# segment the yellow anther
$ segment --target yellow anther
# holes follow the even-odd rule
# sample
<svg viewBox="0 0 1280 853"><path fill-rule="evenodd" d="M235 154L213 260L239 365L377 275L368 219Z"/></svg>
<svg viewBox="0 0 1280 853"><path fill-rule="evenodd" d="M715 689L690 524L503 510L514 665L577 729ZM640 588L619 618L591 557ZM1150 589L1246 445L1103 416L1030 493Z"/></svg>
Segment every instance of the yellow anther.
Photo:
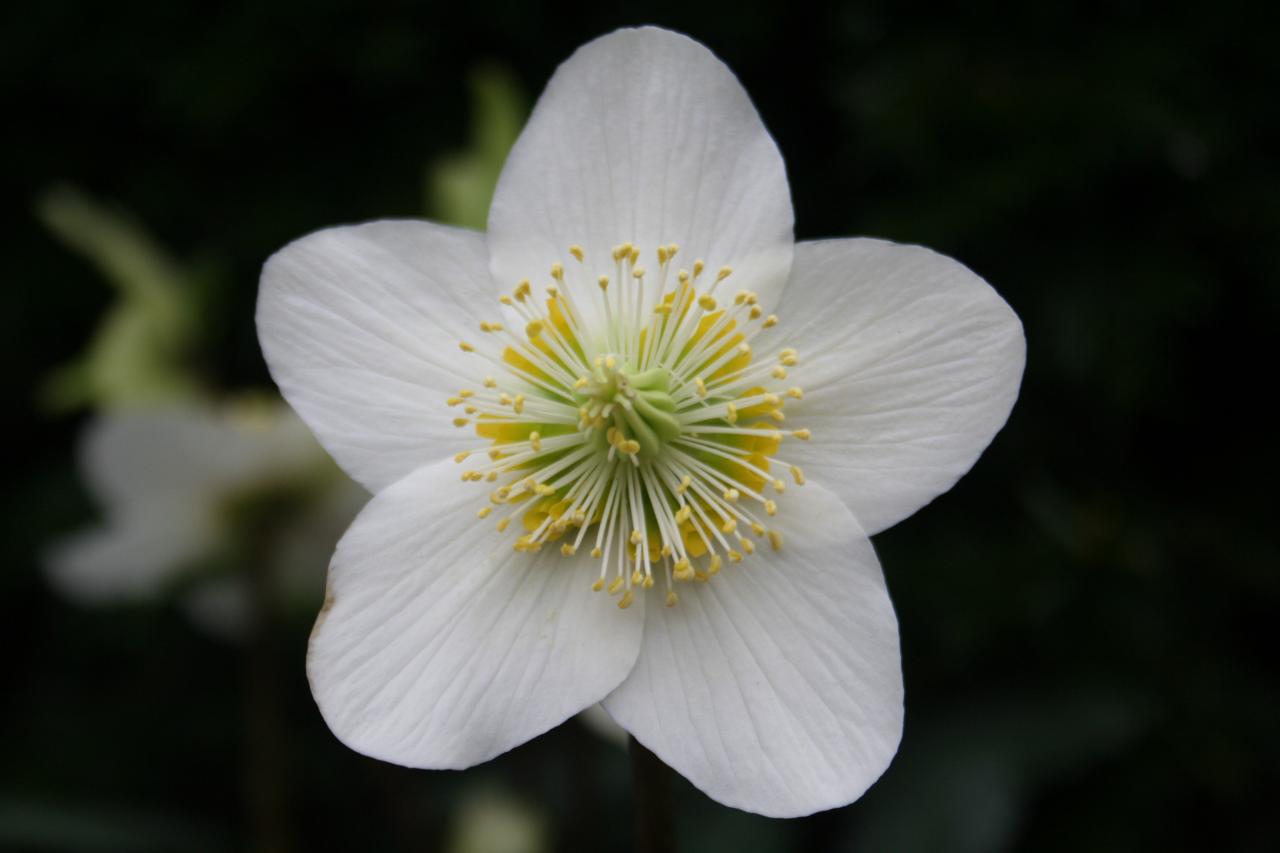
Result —
<svg viewBox="0 0 1280 853"><path fill-rule="evenodd" d="M723 496L726 501L735 502L739 499L740 495L739 489L729 488L723 491Z"/></svg>
<svg viewBox="0 0 1280 853"><path fill-rule="evenodd" d="M754 292L749 291L746 292L745 303L750 306L755 306L758 302L758 295Z"/></svg>
<svg viewBox="0 0 1280 853"><path fill-rule="evenodd" d="M787 378L787 371L783 366L779 365L773 368L771 372L773 377L782 380Z"/></svg>
<svg viewBox="0 0 1280 853"><path fill-rule="evenodd" d="M714 311L717 307L717 302L710 294L704 294L698 299L698 303L702 309L708 312Z"/></svg>
<svg viewBox="0 0 1280 853"><path fill-rule="evenodd" d="M735 563L741 562L743 558L739 552L732 550L727 551L727 556L730 562Z"/></svg>
<svg viewBox="0 0 1280 853"><path fill-rule="evenodd" d="M736 423L738 415L736 406L731 403L726 406L727 411L726 418L728 423L732 424Z"/></svg>
<svg viewBox="0 0 1280 853"><path fill-rule="evenodd" d="M677 280L683 285L687 285L690 279L690 275L687 270L681 269L677 275Z"/></svg>
<svg viewBox="0 0 1280 853"><path fill-rule="evenodd" d="M609 355L605 357L604 366L609 370L614 370L617 366L617 360L614 355Z"/></svg>
<svg viewBox="0 0 1280 853"><path fill-rule="evenodd" d="M675 607L678 602L678 597L675 591L673 590L667 593L665 601L665 606L670 607Z"/></svg>
<svg viewBox="0 0 1280 853"><path fill-rule="evenodd" d="M573 257L580 262L584 260L584 253L582 247L576 244L570 246L568 250Z"/></svg>
<svg viewBox="0 0 1280 853"><path fill-rule="evenodd" d="M574 390L581 390L587 386L590 381L588 377L582 376L577 379L574 384Z"/></svg>
<svg viewBox="0 0 1280 853"><path fill-rule="evenodd" d="M693 574L695 581L702 583L708 582L710 577L707 573L700 570L695 570Z"/></svg>
<svg viewBox="0 0 1280 853"><path fill-rule="evenodd" d="M660 550L660 556L664 558L668 557L672 554L672 550L670 546L665 543Z"/></svg>
<svg viewBox="0 0 1280 853"><path fill-rule="evenodd" d="M678 244L673 243L666 246L668 257L674 257L678 253L680 248Z"/></svg>
<svg viewBox="0 0 1280 853"><path fill-rule="evenodd" d="M673 575L676 580L683 581L691 580L693 576L693 571L690 562L687 558L682 558L673 565Z"/></svg>
<svg viewBox="0 0 1280 853"><path fill-rule="evenodd" d="M769 411L769 415L777 422L784 422L786 419L785 414L779 409L773 409Z"/></svg>
<svg viewBox="0 0 1280 853"><path fill-rule="evenodd" d="M602 555L602 549L598 546L593 548L590 554L593 558L600 558Z"/></svg>
<svg viewBox="0 0 1280 853"><path fill-rule="evenodd" d="M524 409L524 401L525 399L523 394L517 394L513 401L513 407L516 414L522 414Z"/></svg>
<svg viewBox="0 0 1280 853"><path fill-rule="evenodd" d="M539 431L532 431L529 435L529 440L533 450L536 452L541 452L541 437Z"/></svg>
<svg viewBox="0 0 1280 853"><path fill-rule="evenodd" d="M705 267L703 260L699 259L695 259L693 266L693 274L695 278L700 275Z"/></svg>
<svg viewBox="0 0 1280 853"><path fill-rule="evenodd" d="M711 576L718 574L722 566L722 561L719 555L713 555L710 558L706 571Z"/></svg>
<svg viewBox="0 0 1280 853"><path fill-rule="evenodd" d="M751 522L750 526L753 533L757 536L762 536L765 534L766 530L763 525L758 522Z"/></svg>
<svg viewBox="0 0 1280 853"><path fill-rule="evenodd" d="M803 428L792 431L792 434L795 438L806 441L811 438L811 432L808 428Z"/></svg>
<svg viewBox="0 0 1280 853"><path fill-rule="evenodd" d="M777 507L776 502L767 499L764 503L764 507L767 515L772 516L776 515L777 511Z"/></svg>
<svg viewBox="0 0 1280 853"><path fill-rule="evenodd" d="M630 542L634 545L639 545L643 540L643 535L638 529L633 529L630 535Z"/></svg>
<svg viewBox="0 0 1280 853"><path fill-rule="evenodd" d="M708 392L705 383L701 377L694 377L694 381L695 389L699 397L705 397Z"/></svg>
<svg viewBox="0 0 1280 853"><path fill-rule="evenodd" d="M604 587L604 583L603 579L598 579L592 584L591 589L596 592L601 591Z"/></svg>
<svg viewBox="0 0 1280 853"><path fill-rule="evenodd" d="M501 295L498 300L504 305L510 306L513 305L513 301L511 297L506 295Z"/></svg>
<svg viewBox="0 0 1280 853"><path fill-rule="evenodd" d="M618 607L621 609L626 609L633 603L634 595L631 590L627 590L618 602Z"/></svg>
<svg viewBox="0 0 1280 853"><path fill-rule="evenodd" d="M458 392L458 396L465 399L473 397L476 393L472 390L468 389L460 389Z"/></svg>
<svg viewBox="0 0 1280 853"><path fill-rule="evenodd" d="M644 573L638 568L633 571L631 578L631 583L634 585L643 583Z"/></svg>
<svg viewBox="0 0 1280 853"><path fill-rule="evenodd" d="M737 349L739 353L746 356L750 356L752 351L750 345L744 342L738 345Z"/></svg>
<svg viewBox="0 0 1280 853"><path fill-rule="evenodd" d="M780 359L781 364L788 366L795 366L798 362L798 357L793 355L783 356Z"/></svg>
<svg viewBox="0 0 1280 853"><path fill-rule="evenodd" d="M762 322L762 328L771 328L779 323L776 315L771 314Z"/></svg>
<svg viewBox="0 0 1280 853"><path fill-rule="evenodd" d="M512 399L508 393L504 392L500 392L498 399L501 405L511 405Z"/></svg>
<svg viewBox="0 0 1280 853"><path fill-rule="evenodd" d="M483 519L487 517L491 514L492 510L492 506L486 505L477 510L477 518Z"/></svg>
<svg viewBox="0 0 1280 853"><path fill-rule="evenodd" d="M793 348L785 348L779 351L779 356L794 356L798 355L798 351Z"/></svg>
<svg viewBox="0 0 1280 853"><path fill-rule="evenodd" d="M685 505L677 511L674 517L676 524L682 524L690 519L692 512L691 506Z"/></svg>
<svg viewBox="0 0 1280 853"><path fill-rule="evenodd" d="M775 479L772 481L772 485L775 491L779 494L781 494L785 492L786 485L784 481L780 479Z"/></svg>
<svg viewBox="0 0 1280 853"><path fill-rule="evenodd" d="M602 291L607 290L609 283L609 277L606 275L602 275L598 277L597 282L599 287Z"/></svg>
<svg viewBox="0 0 1280 853"><path fill-rule="evenodd" d="M638 266L633 269L632 273L632 277L638 280L644 278L646 271L643 267Z"/></svg>
<svg viewBox="0 0 1280 853"><path fill-rule="evenodd" d="M503 517L497 524L497 530L502 533L508 526L510 522L510 517Z"/></svg>
<svg viewBox="0 0 1280 853"><path fill-rule="evenodd" d="M718 272L716 278L716 282L722 281L732 274L732 268L728 266L723 266Z"/></svg>
<svg viewBox="0 0 1280 853"><path fill-rule="evenodd" d="M467 418L463 417L453 418L453 425L459 428L467 426L471 421Z"/></svg>
<svg viewBox="0 0 1280 853"><path fill-rule="evenodd" d="M692 476L685 474L682 478L676 490L678 495L682 495L692 486Z"/></svg>
<svg viewBox="0 0 1280 853"><path fill-rule="evenodd" d="M768 531L768 538L771 546L774 551L781 550L783 542L783 536L779 531L773 530Z"/></svg>
<svg viewBox="0 0 1280 853"><path fill-rule="evenodd" d="M496 380L491 376L486 376L483 380L484 387L492 389L496 387Z"/></svg>
<svg viewBox="0 0 1280 853"><path fill-rule="evenodd" d="M455 462L459 464L467 459L470 455L470 451L463 451L458 453L453 457Z"/></svg>
<svg viewBox="0 0 1280 853"><path fill-rule="evenodd" d="M574 546L569 543L565 543L567 544L562 545L560 550L563 556L573 556L576 550Z"/></svg>
<svg viewBox="0 0 1280 853"><path fill-rule="evenodd" d="M671 310L670 304L663 303L659 305L654 308L654 314L666 315L670 314Z"/></svg>
<svg viewBox="0 0 1280 853"><path fill-rule="evenodd" d="M555 488L546 484L536 484L534 490L539 496L547 496L555 494Z"/></svg>
<svg viewBox="0 0 1280 853"><path fill-rule="evenodd" d="M723 533L732 533L736 530L738 523L737 518L730 517L724 521L720 528Z"/></svg>
<svg viewBox="0 0 1280 853"><path fill-rule="evenodd" d="M448 398L446 402L449 407L454 407L462 403L462 398L456 396Z"/></svg>
<svg viewBox="0 0 1280 853"><path fill-rule="evenodd" d="M754 320L759 318L763 313L762 309L757 305L753 305L750 311L748 316L750 320Z"/></svg>
<svg viewBox="0 0 1280 853"><path fill-rule="evenodd" d="M802 469L799 466L793 465L790 468L790 472L797 486L802 486L805 484L805 477Z"/></svg>
<svg viewBox="0 0 1280 853"><path fill-rule="evenodd" d="M563 265L558 262L552 264L550 271L551 277L558 282L562 282L563 280L564 272Z"/></svg>
<svg viewBox="0 0 1280 853"><path fill-rule="evenodd" d="M538 337L543 332L543 322L535 320L527 324L526 328L526 332L529 338L533 339Z"/></svg>
<svg viewBox="0 0 1280 853"><path fill-rule="evenodd" d="M803 389L797 386L788 389L786 393L788 396L798 400L803 398Z"/></svg>
<svg viewBox="0 0 1280 853"><path fill-rule="evenodd" d="M665 264L669 256L666 247L662 246L659 246L656 251L660 266Z"/></svg>
<svg viewBox="0 0 1280 853"><path fill-rule="evenodd" d="M618 448L623 453L629 455L633 455L638 453L640 449L640 443L633 439L621 443Z"/></svg>
<svg viewBox="0 0 1280 853"><path fill-rule="evenodd" d="M469 353L474 351L474 347L467 342L463 341L459 343L459 347L461 351Z"/></svg>
<svg viewBox="0 0 1280 853"><path fill-rule="evenodd" d="M475 414L479 411L477 407L473 405L469 405L464 408L464 413L471 415Z"/></svg>
<svg viewBox="0 0 1280 853"><path fill-rule="evenodd" d="M740 291L735 294L734 299L734 305L743 305L746 301L748 295L746 291Z"/></svg>
<svg viewBox="0 0 1280 853"><path fill-rule="evenodd" d="M611 595L616 594L623 586L626 581L620 576L613 578L615 579L608 584L608 593Z"/></svg>
<svg viewBox="0 0 1280 853"><path fill-rule="evenodd" d="M631 246L628 257L628 262L633 265L636 263L639 258L640 252L638 247Z"/></svg>
<svg viewBox="0 0 1280 853"><path fill-rule="evenodd" d="M498 471L490 471L485 478L487 482L495 482L498 478Z"/></svg>
<svg viewBox="0 0 1280 853"><path fill-rule="evenodd" d="M551 297L553 300L557 298L559 294L558 288L554 286L548 286L545 290L549 297Z"/></svg>

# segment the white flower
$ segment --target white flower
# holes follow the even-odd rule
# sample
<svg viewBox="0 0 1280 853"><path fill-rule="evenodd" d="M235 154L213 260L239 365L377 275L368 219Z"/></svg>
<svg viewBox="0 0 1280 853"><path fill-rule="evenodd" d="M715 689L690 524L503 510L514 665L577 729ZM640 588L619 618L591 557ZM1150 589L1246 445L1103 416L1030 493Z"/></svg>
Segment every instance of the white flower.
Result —
<svg viewBox="0 0 1280 853"><path fill-rule="evenodd" d="M899 521L947 489L969 468L1006 419L1017 393L1025 354L1020 323L999 296L970 270L925 249L860 238L793 244L793 215L781 156L734 75L702 46L678 34L649 28L615 32L581 48L554 75L504 167L484 235L423 222L385 221L318 232L284 248L264 268L258 311L259 334L273 378L340 465L377 494L341 541L331 564L328 599L313 635L307 666L316 702L338 738L362 753L408 766L463 769L539 735L597 700L643 744L719 802L768 815L795 816L851 802L883 772L900 742L903 692L896 621L869 535Z"/></svg>
<svg viewBox="0 0 1280 853"><path fill-rule="evenodd" d="M368 495L334 469L298 418L279 402L245 401L230 405L175 403L111 410L92 420L80 444L80 467L89 488L106 513L104 524L71 535L51 548L47 561L50 581L70 599L92 605L151 599L174 590L196 623L220 635L236 638L246 626L246 578L241 574L206 576L190 573L212 559L234 538L241 505L274 496L301 501L303 510L275 521L270 546L263 553L265 565L243 566L246 570L269 571L280 597L318 599L320 582L316 568L327 557L316 549L330 548Z"/></svg>

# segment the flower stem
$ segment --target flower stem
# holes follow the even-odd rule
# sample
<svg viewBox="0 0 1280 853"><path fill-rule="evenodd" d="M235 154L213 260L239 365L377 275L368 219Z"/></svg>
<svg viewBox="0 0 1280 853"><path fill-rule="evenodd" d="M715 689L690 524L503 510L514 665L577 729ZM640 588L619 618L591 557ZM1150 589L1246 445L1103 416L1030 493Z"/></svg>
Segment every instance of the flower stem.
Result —
<svg viewBox="0 0 1280 853"><path fill-rule="evenodd" d="M635 849L636 853L672 853L676 848L671 792L671 771L664 763L632 736L628 741L631 760L633 795L633 818Z"/></svg>

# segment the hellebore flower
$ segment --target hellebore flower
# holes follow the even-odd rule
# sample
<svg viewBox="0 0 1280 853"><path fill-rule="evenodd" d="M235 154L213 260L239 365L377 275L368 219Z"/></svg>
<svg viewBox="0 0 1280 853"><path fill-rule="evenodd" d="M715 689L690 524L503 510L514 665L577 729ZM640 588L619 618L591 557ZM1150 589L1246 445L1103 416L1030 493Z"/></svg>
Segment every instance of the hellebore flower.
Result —
<svg viewBox="0 0 1280 853"><path fill-rule="evenodd" d="M318 567L339 537L369 495L336 470L296 415L277 400L242 399L226 405L178 402L109 410L93 419L80 442L80 468L89 488L105 512L105 524L72 534L54 545L46 556L49 581L68 598L90 606L153 599L172 592L197 625L230 639L239 639L248 623L248 571L267 571L281 604L318 601L322 584ZM245 565L236 540L269 522L269 541L254 549L261 564ZM215 573L209 570L229 560L232 572Z"/></svg>
<svg viewBox="0 0 1280 853"><path fill-rule="evenodd" d="M617 723L707 794L728 805L773 816L801 815L854 801L885 770L901 739L903 689L896 619L868 535L894 524L948 489L971 465L1005 421L1017 394L1024 358L1022 327L1009 307L973 272L926 249L858 238L795 244L789 191L780 154L734 75L704 47L678 34L649 28L614 32L579 49L553 76L504 166L484 234L413 221L384 221L320 231L283 248L264 268L257 317L264 356L284 395L345 470L376 494L338 545L307 661L313 693L332 731L354 750L402 765L461 769L499 755L600 700Z"/></svg>

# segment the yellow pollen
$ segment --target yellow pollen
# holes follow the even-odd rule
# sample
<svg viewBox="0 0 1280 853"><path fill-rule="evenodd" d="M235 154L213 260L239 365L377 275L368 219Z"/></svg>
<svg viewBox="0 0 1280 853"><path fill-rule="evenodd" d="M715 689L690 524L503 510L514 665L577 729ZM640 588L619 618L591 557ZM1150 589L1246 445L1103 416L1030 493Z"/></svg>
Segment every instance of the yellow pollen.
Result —
<svg viewBox="0 0 1280 853"><path fill-rule="evenodd" d="M687 521L688 521L692 514L692 509L688 504L679 509L675 515L674 519L677 524L682 524Z"/></svg>
<svg viewBox="0 0 1280 853"><path fill-rule="evenodd" d="M738 522L736 518L730 517L721 525L721 531L725 533L732 533L737 528Z"/></svg>
<svg viewBox="0 0 1280 853"><path fill-rule="evenodd" d="M710 312L714 311L717 306L716 300L710 294L705 294L699 298L698 303L705 311Z"/></svg>
<svg viewBox="0 0 1280 853"><path fill-rule="evenodd" d="M772 548L775 551L781 550L783 542L783 536L779 531L773 530L769 530L768 535L769 541Z"/></svg>
<svg viewBox="0 0 1280 853"><path fill-rule="evenodd" d="M551 277L558 282L562 282L564 273L562 264L558 262L552 264L550 271Z"/></svg>
<svg viewBox="0 0 1280 853"><path fill-rule="evenodd" d="M805 477L803 471L799 466L794 465L790 467L790 472L797 486L803 486L805 483Z"/></svg>
<svg viewBox="0 0 1280 853"><path fill-rule="evenodd" d="M707 574L713 576L719 573L722 565L722 561L719 555L712 555L707 566Z"/></svg>
<svg viewBox="0 0 1280 853"><path fill-rule="evenodd" d="M753 305L749 313L749 319L752 320L758 319L763 313L762 309L760 309L758 305Z"/></svg>
<svg viewBox="0 0 1280 853"><path fill-rule="evenodd" d="M791 387L786 392L787 396L797 399L803 399L803 390L799 387Z"/></svg>
<svg viewBox="0 0 1280 853"><path fill-rule="evenodd" d="M705 397L708 392L702 377L694 377L694 381L695 389L699 397Z"/></svg>
<svg viewBox="0 0 1280 853"><path fill-rule="evenodd" d="M727 556L730 562L735 563L742 562L743 556L739 552L732 550L727 551Z"/></svg>
<svg viewBox="0 0 1280 853"><path fill-rule="evenodd" d="M600 275L597 281L599 287L602 291L607 290L609 283L609 277L606 275Z"/></svg>
<svg viewBox="0 0 1280 853"><path fill-rule="evenodd" d="M728 423L732 424L736 423L738 415L736 406L732 404L726 404L727 412L726 419Z"/></svg>
<svg viewBox="0 0 1280 853"><path fill-rule="evenodd" d="M453 457L455 462L459 464L467 459L470 455L470 451L463 451L458 453Z"/></svg>
<svg viewBox="0 0 1280 853"><path fill-rule="evenodd" d="M513 402L513 407L516 414L520 414L523 413L524 405L524 394L517 394Z"/></svg>
<svg viewBox="0 0 1280 853"><path fill-rule="evenodd" d="M462 340L459 344L460 350L467 353L474 352L474 347L470 344Z"/></svg>
<svg viewBox="0 0 1280 853"><path fill-rule="evenodd" d="M538 337L543 332L543 323L535 319L526 326L526 332L529 338L533 339Z"/></svg>
<svg viewBox="0 0 1280 853"><path fill-rule="evenodd" d="M592 584L591 589L596 592L601 591L604 587L604 582L602 579L598 579ZM594 551L592 556L595 556Z"/></svg>
<svg viewBox="0 0 1280 853"><path fill-rule="evenodd" d="M704 262L700 259L696 259L693 266L693 274L695 278L700 275L703 270L705 266Z"/></svg>
<svg viewBox="0 0 1280 853"><path fill-rule="evenodd" d="M617 576L608 586L608 593L611 595L616 594L623 586L625 582L621 576Z"/></svg>
<svg viewBox="0 0 1280 853"><path fill-rule="evenodd" d="M645 275L646 271L643 267L636 267L632 272L632 277L638 279L643 279Z"/></svg>
<svg viewBox="0 0 1280 853"><path fill-rule="evenodd" d="M774 378L781 380L786 379L788 374L784 367L780 365L774 367L771 372Z"/></svg>
<svg viewBox="0 0 1280 853"><path fill-rule="evenodd" d="M630 542L634 545L639 545L643 540L643 536L639 530L633 529L630 536Z"/></svg>
<svg viewBox="0 0 1280 853"><path fill-rule="evenodd" d="M541 437L539 432L534 431L529 434L529 440L533 450L536 452L541 452Z"/></svg>
<svg viewBox="0 0 1280 853"><path fill-rule="evenodd" d="M491 376L486 376L483 381L484 387L492 389L496 387L496 380Z"/></svg>
<svg viewBox="0 0 1280 853"><path fill-rule="evenodd" d="M602 557L602 549L598 546L593 548L590 554L593 558L598 558Z"/></svg>
<svg viewBox="0 0 1280 853"><path fill-rule="evenodd" d="M808 428L794 430L792 433L793 436L801 440L808 441L811 437L811 432Z"/></svg>
<svg viewBox="0 0 1280 853"><path fill-rule="evenodd" d="M781 494L785 492L786 485L784 481L780 479L775 479L772 481L772 485L776 493Z"/></svg>
<svg viewBox="0 0 1280 853"><path fill-rule="evenodd" d="M634 595L631 590L627 590L619 601L617 606L621 609L627 609L632 603L634 599Z"/></svg>
<svg viewBox="0 0 1280 853"><path fill-rule="evenodd" d="M732 268L728 266L723 266L718 272L716 278L716 282L722 281L730 276L733 272Z"/></svg>
<svg viewBox="0 0 1280 853"><path fill-rule="evenodd" d="M643 572L638 568L633 571L631 578L632 585L642 584L644 577Z"/></svg>
<svg viewBox="0 0 1280 853"><path fill-rule="evenodd" d="M630 249L628 257L628 262L633 265L634 265L639 258L639 248L632 246Z"/></svg>
<svg viewBox="0 0 1280 853"><path fill-rule="evenodd" d="M682 478L677 489L677 494L682 495L692 486L692 477L686 474Z"/></svg>
<svg viewBox="0 0 1280 853"><path fill-rule="evenodd" d="M454 426L459 428L467 426L470 422L469 418L462 417L458 417L453 419Z"/></svg>
<svg viewBox="0 0 1280 853"><path fill-rule="evenodd" d="M738 541L744 552L749 555L755 553L755 545L751 540L740 537Z"/></svg>
<svg viewBox="0 0 1280 853"><path fill-rule="evenodd" d="M477 512L477 518L483 519L487 517L491 514L492 510L492 506L487 505L480 508Z"/></svg>
<svg viewBox="0 0 1280 853"><path fill-rule="evenodd" d="M766 531L763 525L758 522L752 522L750 526L753 533L757 536L763 536Z"/></svg>
<svg viewBox="0 0 1280 853"><path fill-rule="evenodd" d="M740 492L736 489L730 488L723 491L723 496L726 501L735 502L740 498Z"/></svg>
<svg viewBox="0 0 1280 853"><path fill-rule="evenodd" d="M508 526L510 522L510 518L505 518L500 519L497 525L497 530L501 532L505 531Z"/></svg>
<svg viewBox="0 0 1280 853"><path fill-rule="evenodd" d="M777 511L777 503L771 500L765 500L764 507L767 515L772 516L776 515Z"/></svg>
<svg viewBox="0 0 1280 853"><path fill-rule="evenodd" d="M762 325L763 328L771 328L778 324L778 319L776 315L770 314L764 321Z"/></svg>
<svg viewBox="0 0 1280 853"><path fill-rule="evenodd" d="M462 398L454 396L447 399L447 406L454 407L462 403Z"/></svg>
<svg viewBox="0 0 1280 853"><path fill-rule="evenodd" d="M584 253L582 247L576 244L570 246L568 250L570 253L577 261L582 262L584 258Z"/></svg>
<svg viewBox="0 0 1280 853"><path fill-rule="evenodd" d="M574 546L569 543L565 543L567 544L562 545L560 550L563 556L572 556L576 550Z"/></svg>
<svg viewBox="0 0 1280 853"><path fill-rule="evenodd" d="M499 296L499 301L504 305L510 306L513 305L513 301L511 297L506 295Z"/></svg>

